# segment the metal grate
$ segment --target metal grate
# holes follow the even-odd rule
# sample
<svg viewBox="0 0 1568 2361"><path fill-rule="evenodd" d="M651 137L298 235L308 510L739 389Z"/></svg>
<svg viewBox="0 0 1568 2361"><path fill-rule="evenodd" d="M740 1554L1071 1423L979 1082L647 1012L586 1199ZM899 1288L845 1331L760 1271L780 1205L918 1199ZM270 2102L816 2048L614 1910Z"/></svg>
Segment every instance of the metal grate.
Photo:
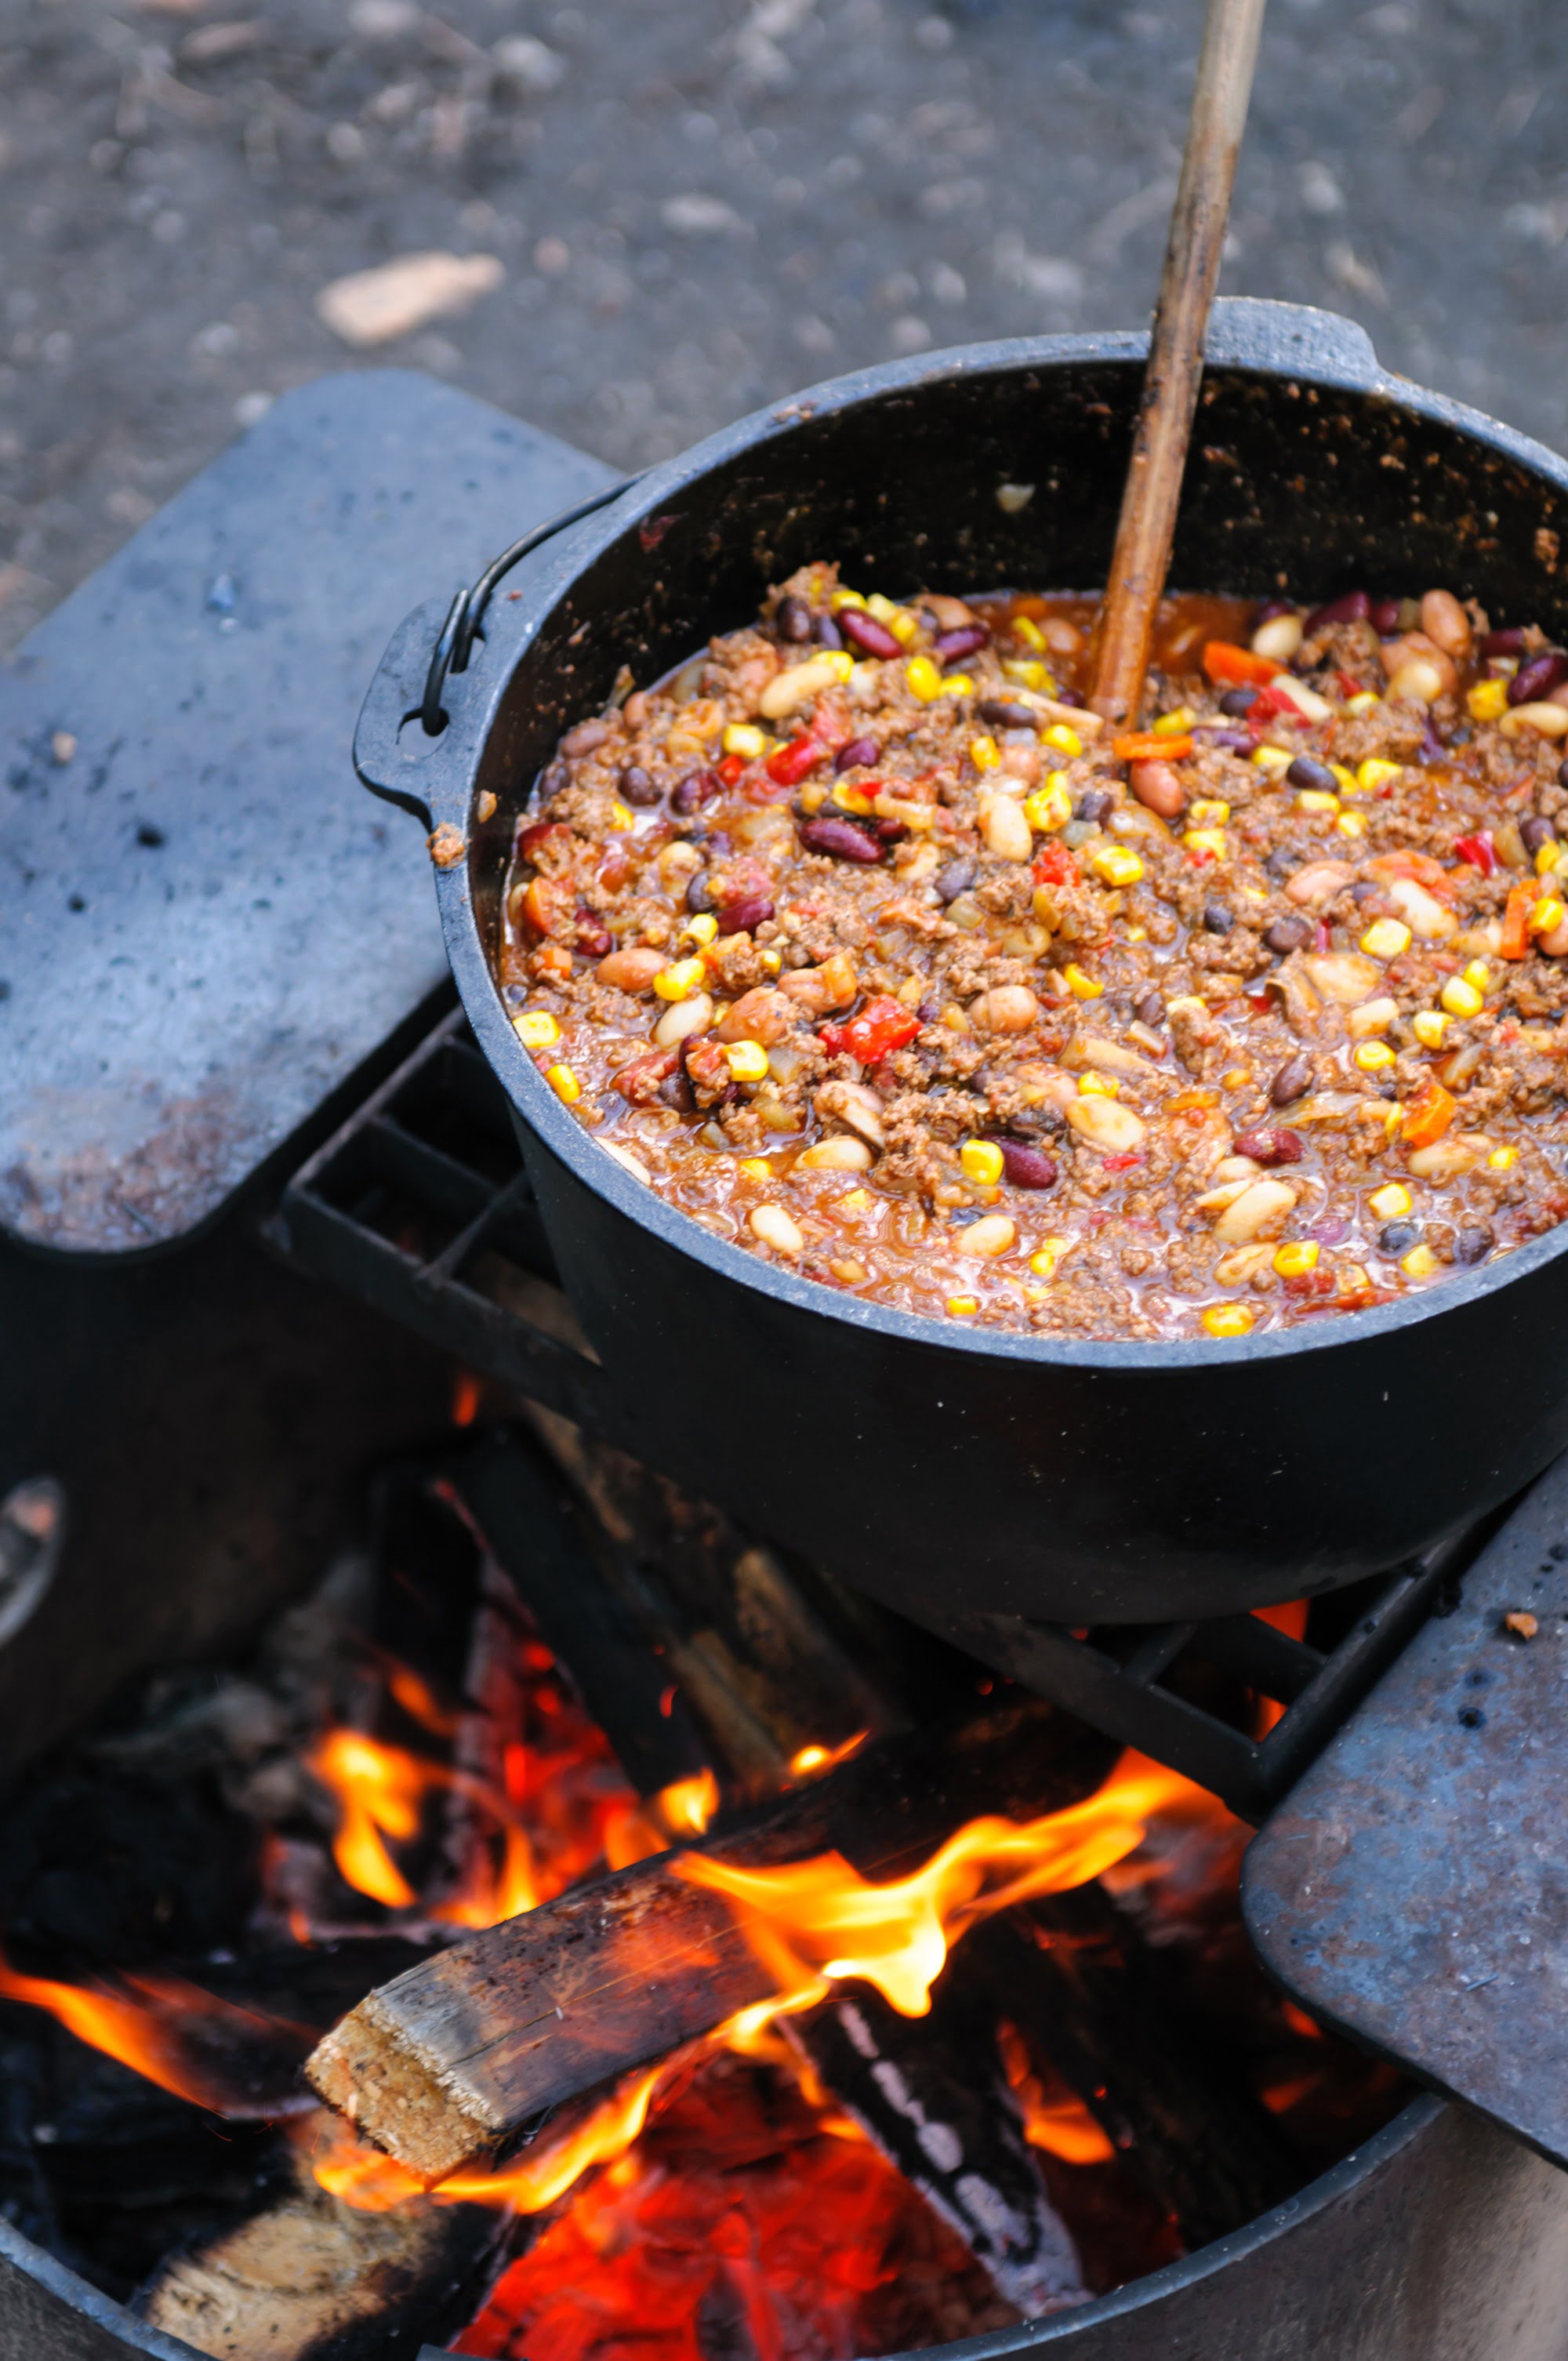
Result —
<svg viewBox="0 0 1568 2361"><path fill-rule="evenodd" d="M268 1233L287 1257L410 1327L465 1364L636 1455L637 1429L586 1342L556 1279L504 1096L457 1012L449 1015L287 1185ZM1073 1630L997 1614L951 1620L940 1635L1099 1729L1202 1784L1245 1817L1262 1818L1339 1728L1474 1549L1474 1533L1442 1545L1420 1563L1323 1599L1313 1612L1331 1643L1310 1645L1245 1612L1203 1622ZM1263 1698L1285 1709L1266 1735L1255 1734Z"/></svg>

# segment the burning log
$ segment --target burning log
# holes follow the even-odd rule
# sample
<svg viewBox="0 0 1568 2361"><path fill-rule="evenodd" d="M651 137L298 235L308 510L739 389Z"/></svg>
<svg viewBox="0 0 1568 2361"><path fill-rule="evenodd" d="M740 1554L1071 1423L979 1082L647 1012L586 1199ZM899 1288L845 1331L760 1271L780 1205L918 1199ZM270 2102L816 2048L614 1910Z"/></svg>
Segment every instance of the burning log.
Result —
<svg viewBox="0 0 1568 2361"><path fill-rule="evenodd" d="M649 1860L481 1934L370 1993L315 2050L306 2070L317 2092L424 2180L437 2181L472 2160L495 2158L544 2109L671 2049L775 1994L781 1979L723 1894L697 1882L839 1851L863 1877L883 1882L908 1874L960 1826L988 1814L1021 1822L1080 1801L1105 1758L1032 1702L995 1712L960 1728L883 1740L746 1828L685 1855Z"/></svg>

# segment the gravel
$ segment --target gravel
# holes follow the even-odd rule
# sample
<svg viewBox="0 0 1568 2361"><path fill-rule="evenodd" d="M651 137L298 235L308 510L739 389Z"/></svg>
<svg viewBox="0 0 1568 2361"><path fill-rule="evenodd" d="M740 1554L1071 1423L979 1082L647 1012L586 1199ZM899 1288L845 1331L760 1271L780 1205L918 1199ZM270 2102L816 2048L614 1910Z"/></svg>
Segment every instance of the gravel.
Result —
<svg viewBox="0 0 1568 2361"><path fill-rule="evenodd" d="M943 14L920 0L601 0L594 10L520 0L453 0L436 16L408 0L221 0L108 8L96 0L0 0L0 644L9 644L281 390L331 369L392 363L433 371L622 465L639 465L815 378L863 362L982 336L1135 323L1151 304L1196 48L1201 0L1120 10L1093 0L949 0ZM1479 0L1274 0L1240 179L1223 291L1327 303L1363 321L1386 360L1561 445L1567 437L1568 152L1555 15L1540 0L1500 13ZM342 342L316 308L334 282L407 256L495 257L499 284L372 350Z"/></svg>

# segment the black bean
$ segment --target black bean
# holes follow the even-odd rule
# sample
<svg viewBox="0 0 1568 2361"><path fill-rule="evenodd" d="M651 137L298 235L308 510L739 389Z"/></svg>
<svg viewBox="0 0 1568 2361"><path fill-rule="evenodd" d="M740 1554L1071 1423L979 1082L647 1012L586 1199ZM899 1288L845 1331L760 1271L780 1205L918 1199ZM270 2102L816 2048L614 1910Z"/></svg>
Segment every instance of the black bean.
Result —
<svg viewBox="0 0 1568 2361"><path fill-rule="evenodd" d="M1280 597L1272 597L1262 601L1255 609L1253 618L1252 627L1255 631L1266 622L1284 614L1295 612L1294 602Z"/></svg>
<svg viewBox="0 0 1568 2361"><path fill-rule="evenodd" d="M1047 1189L1054 1185L1058 1178L1058 1167L1054 1159L1042 1149L1007 1140L998 1142L1003 1158L1005 1179L1014 1186L1032 1190Z"/></svg>
<svg viewBox="0 0 1568 2361"><path fill-rule="evenodd" d="M1378 1247L1380 1252L1390 1257L1399 1257L1409 1252L1420 1240L1420 1227L1418 1224L1406 1220L1397 1220L1385 1224L1378 1234Z"/></svg>
<svg viewBox="0 0 1568 2361"><path fill-rule="evenodd" d="M1234 924L1234 912L1223 902L1216 899L1206 903L1201 922L1207 930L1219 935L1227 935Z"/></svg>
<svg viewBox="0 0 1568 2361"><path fill-rule="evenodd" d="M977 622L940 633L933 642L933 653L945 669L975 653L987 643L990 638L989 629L982 623Z"/></svg>
<svg viewBox="0 0 1568 2361"><path fill-rule="evenodd" d="M1165 1007L1163 995L1157 987L1150 987L1135 1002L1134 1014L1139 1022L1151 1028L1158 1027L1164 1022Z"/></svg>
<svg viewBox="0 0 1568 2361"><path fill-rule="evenodd" d="M684 1071L676 1071L658 1086L657 1095L663 1103L682 1112L689 1113L695 1111L696 1103L692 1084Z"/></svg>
<svg viewBox="0 0 1568 2361"><path fill-rule="evenodd" d="M623 769L620 774L619 790L621 798L629 805L639 807L650 807L660 800L660 789L646 770L640 765L632 764Z"/></svg>
<svg viewBox="0 0 1568 2361"><path fill-rule="evenodd" d="M1482 637L1480 643L1480 653L1486 658L1499 658L1521 655L1524 649L1525 640L1524 628L1516 626L1493 630Z"/></svg>
<svg viewBox="0 0 1568 2361"><path fill-rule="evenodd" d="M689 880L685 894L685 906L689 913L699 914L712 910L713 903L707 872L699 869Z"/></svg>
<svg viewBox="0 0 1568 2361"><path fill-rule="evenodd" d="M780 600L775 618L781 640L793 644L809 643L813 631L813 615L806 602L794 595L787 595Z"/></svg>
<svg viewBox="0 0 1568 2361"><path fill-rule="evenodd" d="M1282 1064L1273 1077L1269 1089L1270 1103L1278 1107L1286 1106L1303 1095L1310 1087L1312 1080L1312 1061L1309 1055L1303 1052L1295 1055Z"/></svg>
<svg viewBox="0 0 1568 2361"><path fill-rule="evenodd" d="M1114 807L1114 796L1106 789L1091 789L1085 792L1078 800L1074 807L1074 817L1077 820L1098 824L1102 823Z"/></svg>
<svg viewBox="0 0 1568 2361"><path fill-rule="evenodd" d="M1495 1234L1488 1224L1465 1224L1459 1230L1454 1244L1454 1259L1462 1265L1472 1265L1484 1259L1495 1245Z"/></svg>
<svg viewBox="0 0 1568 2361"><path fill-rule="evenodd" d="M1206 731L1205 741L1211 749L1245 753L1251 752L1253 741L1249 736L1239 731L1210 729Z"/></svg>
<svg viewBox="0 0 1568 2361"><path fill-rule="evenodd" d="M1225 692L1219 700L1219 710L1233 719L1244 717L1256 701L1259 691L1255 686L1241 685Z"/></svg>
<svg viewBox="0 0 1568 2361"><path fill-rule="evenodd" d="M1282 957L1303 949L1312 940L1314 930L1310 923L1301 918L1286 917L1274 921L1265 933L1263 939L1266 948Z"/></svg>
<svg viewBox="0 0 1568 2361"><path fill-rule="evenodd" d="M1339 784L1330 767L1310 755L1300 754L1292 761L1285 774L1288 783L1299 790L1333 793L1337 795Z"/></svg>
<svg viewBox="0 0 1568 2361"><path fill-rule="evenodd" d="M1554 832L1552 823L1541 815L1530 815L1520 823L1519 831L1521 840L1527 851L1533 856L1546 844L1554 840ZM1563 766L1568 771L1568 763Z"/></svg>
<svg viewBox="0 0 1568 2361"><path fill-rule="evenodd" d="M881 750L876 741L868 737L860 737L851 740L840 749L835 759L835 772L840 774L853 767L869 767L878 761Z"/></svg>
<svg viewBox="0 0 1568 2361"><path fill-rule="evenodd" d="M1398 1101L1398 1086L1393 1074L1386 1072L1373 1080L1372 1087L1374 1093L1386 1101Z"/></svg>
<svg viewBox="0 0 1568 2361"><path fill-rule="evenodd" d="M1047 716L1024 704L998 698L982 698L976 701L975 717L990 728L1038 730L1045 726Z"/></svg>
<svg viewBox="0 0 1568 2361"><path fill-rule="evenodd" d="M1278 881L1288 878L1301 864L1299 857L1287 848L1279 846L1270 852L1266 859L1265 867L1269 875Z"/></svg>
<svg viewBox="0 0 1568 2361"><path fill-rule="evenodd" d="M1377 897L1382 890L1375 881L1362 880L1353 884L1350 889L1352 897L1359 904Z"/></svg>
<svg viewBox="0 0 1568 2361"><path fill-rule="evenodd" d="M971 860L961 858L950 862L938 873L934 882L938 897L944 905L948 904L973 884L977 871L977 863Z"/></svg>
<svg viewBox="0 0 1568 2361"><path fill-rule="evenodd" d="M816 618L813 633L816 642L825 648L837 651L843 648L843 637L834 618L825 612Z"/></svg>
<svg viewBox="0 0 1568 2361"><path fill-rule="evenodd" d="M1507 698L1510 707L1541 700L1568 678L1568 654L1560 650L1548 650L1523 663L1508 686Z"/></svg>
<svg viewBox="0 0 1568 2361"><path fill-rule="evenodd" d="M691 772L676 785L670 798L672 809L680 814L689 814L721 793L723 784L714 770L705 768Z"/></svg>
<svg viewBox="0 0 1568 2361"><path fill-rule="evenodd" d="M850 818L820 814L800 824L800 841L806 850L861 863L872 863L881 859L883 848L877 838L855 824Z"/></svg>
<svg viewBox="0 0 1568 2361"><path fill-rule="evenodd" d="M1305 620L1303 636L1309 639L1328 626L1368 620L1371 609L1371 599L1364 589L1344 594L1317 609Z"/></svg>
<svg viewBox="0 0 1568 2361"><path fill-rule="evenodd" d="M1262 1166L1269 1167L1299 1161L1304 1152L1303 1143L1299 1134L1282 1126L1261 1126L1241 1133L1234 1140L1234 1153L1249 1158Z"/></svg>
<svg viewBox="0 0 1568 2361"><path fill-rule="evenodd" d="M1057 703L1078 708L1085 708L1087 700L1085 695L1078 689L1069 686L1059 686L1055 692L1055 699Z"/></svg>
<svg viewBox="0 0 1568 2361"><path fill-rule="evenodd" d="M852 646L867 656L883 660L894 660L901 653L900 643L885 625L861 609L842 608L837 619L840 631Z"/></svg>
<svg viewBox="0 0 1568 2361"><path fill-rule="evenodd" d="M1392 637L1399 632L1400 627L1402 601L1396 598L1378 599L1372 602L1368 617L1374 629L1381 638Z"/></svg>

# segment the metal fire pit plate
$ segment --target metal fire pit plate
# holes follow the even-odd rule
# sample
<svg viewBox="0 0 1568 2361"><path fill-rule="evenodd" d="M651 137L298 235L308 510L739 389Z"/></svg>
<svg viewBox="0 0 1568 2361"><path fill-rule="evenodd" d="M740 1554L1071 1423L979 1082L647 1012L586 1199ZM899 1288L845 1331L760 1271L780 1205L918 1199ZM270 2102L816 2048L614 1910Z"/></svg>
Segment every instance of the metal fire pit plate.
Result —
<svg viewBox="0 0 1568 2361"><path fill-rule="evenodd" d="M1435 1613L1254 1840L1245 1858L1243 1897L1246 1926L1266 1966L1311 2012L1511 2129L1560 2166L1568 2159L1568 1457L1544 1475L1464 1574L1457 1604ZM1508 1614L1534 1617L1534 1637L1510 1631Z"/></svg>
<svg viewBox="0 0 1568 2361"><path fill-rule="evenodd" d="M202 1224L444 985L447 972L424 854L415 832L365 796L349 757L355 719L390 631L417 601L467 582L504 541L613 478L602 464L477 401L411 372L374 371L327 378L280 400L258 425L196 478L0 665L0 771L6 782L0 879L7 922L0 961L0 1227L36 1246L114 1255L169 1244Z"/></svg>

